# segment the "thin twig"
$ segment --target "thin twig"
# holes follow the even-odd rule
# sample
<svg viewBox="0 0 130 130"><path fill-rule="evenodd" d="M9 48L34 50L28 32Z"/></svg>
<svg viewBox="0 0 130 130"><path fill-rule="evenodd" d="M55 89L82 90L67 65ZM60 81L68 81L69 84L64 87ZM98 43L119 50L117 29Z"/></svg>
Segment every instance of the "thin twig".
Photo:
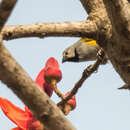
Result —
<svg viewBox="0 0 130 130"><path fill-rule="evenodd" d="M73 89L71 91L70 95L68 96L60 102L56 105L60 105L64 106L65 103L70 99L77 93L79 88L81 87L83 83L91 74L97 70L99 66L103 61L105 54L103 50L104 49L100 49L98 52L97 57L97 59L95 63L87 67L84 71L81 78L80 79L75 85Z"/></svg>

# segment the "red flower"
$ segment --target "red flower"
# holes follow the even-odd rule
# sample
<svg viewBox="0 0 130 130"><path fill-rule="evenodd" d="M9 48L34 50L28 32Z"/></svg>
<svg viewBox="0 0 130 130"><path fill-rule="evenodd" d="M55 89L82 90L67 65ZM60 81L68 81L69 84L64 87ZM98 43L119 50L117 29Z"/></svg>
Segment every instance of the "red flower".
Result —
<svg viewBox="0 0 130 130"><path fill-rule="evenodd" d="M0 106L5 115L19 127L11 129L12 130L43 130L43 127L38 120L36 120L30 110L25 106L25 110L23 110L18 107L14 105L9 101L7 99L1 98L0 99Z"/></svg>
<svg viewBox="0 0 130 130"><path fill-rule="evenodd" d="M60 70L59 65L56 59L52 57L48 59L46 63L45 68L42 69L38 75L35 81L40 87L41 89L47 93L49 97L51 97L53 92L53 90L52 86L48 83L52 78L58 80L56 81L60 81L62 77L62 74ZM46 77L46 81L45 79Z"/></svg>
<svg viewBox="0 0 130 130"><path fill-rule="evenodd" d="M49 59L46 63L45 68L45 72L44 77L47 83L50 84L51 82L51 80L56 80L56 82L59 82L61 80L62 76L62 74L60 70L58 62L53 58L53 57Z"/></svg>
<svg viewBox="0 0 130 130"><path fill-rule="evenodd" d="M68 115L70 112L71 111L75 109L76 107L76 97L74 95L72 98L67 101L64 105L64 106L60 104L58 104L58 107L62 110L65 115ZM65 95L66 97L69 96L70 92L67 92Z"/></svg>
<svg viewBox="0 0 130 130"><path fill-rule="evenodd" d="M75 109L76 107L76 97L74 95L70 100L69 99L67 103L71 105L72 109ZM69 96L70 92L68 92L64 95L66 96Z"/></svg>

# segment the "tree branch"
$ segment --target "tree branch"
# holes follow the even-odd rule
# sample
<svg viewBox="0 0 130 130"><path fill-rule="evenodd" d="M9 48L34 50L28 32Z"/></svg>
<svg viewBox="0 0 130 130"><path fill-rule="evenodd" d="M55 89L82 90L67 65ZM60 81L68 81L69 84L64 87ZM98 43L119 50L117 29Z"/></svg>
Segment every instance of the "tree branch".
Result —
<svg viewBox="0 0 130 130"><path fill-rule="evenodd" d="M18 38L33 37L37 37L42 38L52 36L63 36L84 37L88 36L89 37L94 37L94 39L97 35L97 28L94 22L92 22L88 20L89 21L81 22L72 22L54 23L39 23L28 25L9 26L4 27L2 31L3 39L5 40L9 40Z"/></svg>
<svg viewBox="0 0 130 130"><path fill-rule="evenodd" d="M2 0L2 2L0 4L0 32L3 27L8 18L12 11L17 1L18 0Z"/></svg>
<svg viewBox="0 0 130 130"><path fill-rule="evenodd" d="M88 14L93 13L91 12L96 13L97 12L98 14L97 10L100 11L99 8L102 9L100 8L105 9L103 8L104 6L104 5L102 1L103 0L80 0L81 3Z"/></svg>
<svg viewBox="0 0 130 130"><path fill-rule="evenodd" d="M126 0L111 0L107 1L109 0L104 0L105 6L107 10L108 15L111 21L113 26L116 30L116 31L122 35L126 35L125 36L127 35L130 40L130 35L128 35L130 32L130 5L128 1Z"/></svg>
<svg viewBox="0 0 130 130"><path fill-rule="evenodd" d="M46 94L39 89L39 88L32 80L23 70L20 65L16 62L7 50L1 42L0 44L0 80L8 86L31 110L35 116L36 117L44 124L47 129L48 130L54 130L52 129L59 130L63 129L66 130L75 130L75 129L71 124L64 116L62 112L57 107L49 98Z"/></svg>
<svg viewBox="0 0 130 130"><path fill-rule="evenodd" d="M103 0L80 0L81 3L85 9L88 14L88 16L87 20L89 20L94 23L95 23L98 31L97 36L95 39L101 47L103 46L107 46L104 44L107 44L103 41L105 41L107 36L109 37L110 32L111 30L111 26L110 21L107 15L106 10L104 5Z"/></svg>

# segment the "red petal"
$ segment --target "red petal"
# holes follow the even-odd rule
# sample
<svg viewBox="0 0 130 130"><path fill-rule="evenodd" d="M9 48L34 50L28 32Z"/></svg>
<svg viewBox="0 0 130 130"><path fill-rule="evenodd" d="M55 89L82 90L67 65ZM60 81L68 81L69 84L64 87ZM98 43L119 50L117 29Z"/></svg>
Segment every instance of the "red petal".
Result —
<svg viewBox="0 0 130 130"><path fill-rule="evenodd" d="M71 104L71 106L72 104L75 109L76 105L76 97L74 95L70 100L69 99L67 103ZM68 92L64 95L67 96L71 93L69 92Z"/></svg>
<svg viewBox="0 0 130 130"><path fill-rule="evenodd" d="M45 91L49 97L51 97L53 93L53 89L51 85L48 85L46 82L44 86L45 90Z"/></svg>
<svg viewBox="0 0 130 130"><path fill-rule="evenodd" d="M45 77L44 75L45 79L49 79L47 78L52 79L50 78L55 79L56 79L58 83L61 79L62 78L62 74L60 70L58 69L51 68L47 68L46 70L45 68Z"/></svg>
<svg viewBox="0 0 130 130"><path fill-rule="evenodd" d="M47 95L48 93L49 98L52 94L53 90L51 86L45 83L44 77L44 73L45 69L42 69L36 78L35 83L36 81L37 85L39 85L42 90L46 92Z"/></svg>
<svg viewBox="0 0 130 130"><path fill-rule="evenodd" d="M33 122L32 123L32 124L29 130L44 130L42 125L41 125L40 121L36 120Z"/></svg>
<svg viewBox="0 0 130 130"><path fill-rule="evenodd" d="M51 58L50 57L46 63L45 67L45 71L44 76L45 74L45 80L46 78L47 82L50 82L51 79L53 79L57 80L58 83L60 81L62 77L62 73L61 73L59 65L56 59L52 57Z"/></svg>
<svg viewBox="0 0 130 130"><path fill-rule="evenodd" d="M26 130L29 126L30 124L30 120L31 122L32 118L29 113L24 111L18 107L14 105L10 102L7 100L3 98L0 98L0 106L2 110L8 118L16 124L19 128L24 129Z"/></svg>
<svg viewBox="0 0 130 130"><path fill-rule="evenodd" d="M42 69L36 78L35 81L40 87L44 92L44 87L43 86L45 82L44 77L44 69Z"/></svg>
<svg viewBox="0 0 130 130"><path fill-rule="evenodd" d="M20 127L12 128L11 130L23 130L23 129L19 128ZM25 129L24 129L25 130Z"/></svg>
<svg viewBox="0 0 130 130"><path fill-rule="evenodd" d="M54 68L59 69L59 65L57 61L54 57L52 57L48 59L46 63L45 68Z"/></svg>

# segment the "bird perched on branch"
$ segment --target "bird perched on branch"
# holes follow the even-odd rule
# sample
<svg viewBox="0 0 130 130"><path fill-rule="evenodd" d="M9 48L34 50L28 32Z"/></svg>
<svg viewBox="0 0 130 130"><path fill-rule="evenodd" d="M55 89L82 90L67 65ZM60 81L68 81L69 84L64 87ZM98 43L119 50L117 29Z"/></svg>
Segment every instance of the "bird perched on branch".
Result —
<svg viewBox="0 0 130 130"><path fill-rule="evenodd" d="M97 56L97 52L98 52L100 48L95 40L88 38L81 38L81 39L77 41L77 42L70 46L66 49L64 50L63 55L62 61L63 63L66 62L76 62L91 61L96 60Z"/></svg>

